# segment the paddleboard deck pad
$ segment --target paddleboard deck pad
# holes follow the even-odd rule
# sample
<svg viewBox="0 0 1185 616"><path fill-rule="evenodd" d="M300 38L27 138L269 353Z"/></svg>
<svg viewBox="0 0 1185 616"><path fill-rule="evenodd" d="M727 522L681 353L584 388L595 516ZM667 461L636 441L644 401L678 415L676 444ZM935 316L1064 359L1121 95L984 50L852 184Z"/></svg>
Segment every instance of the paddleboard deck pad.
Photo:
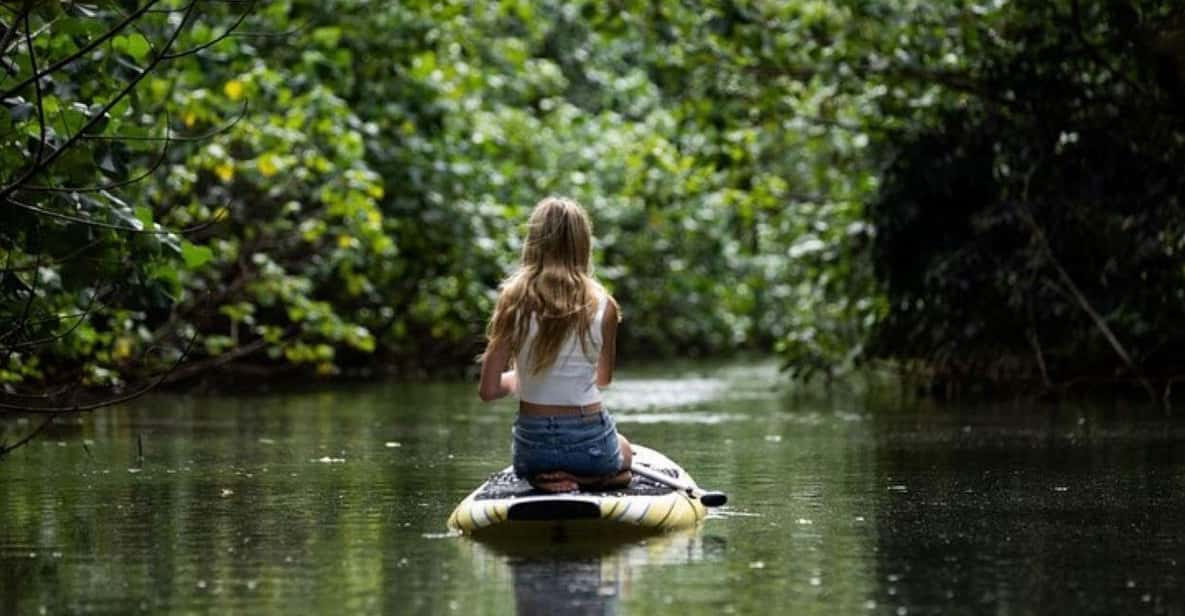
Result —
<svg viewBox="0 0 1185 616"><path fill-rule="evenodd" d="M534 489L526 480L515 475L511 467L493 475L460 503L449 517L448 524L451 529L467 534L487 536L504 533L560 534L565 530L597 530L607 533L659 532L692 527L706 516L705 508L698 500L681 491L635 474L628 487L597 491L549 493ZM634 462L694 485L693 481L682 468L665 456L651 449L634 444Z"/></svg>

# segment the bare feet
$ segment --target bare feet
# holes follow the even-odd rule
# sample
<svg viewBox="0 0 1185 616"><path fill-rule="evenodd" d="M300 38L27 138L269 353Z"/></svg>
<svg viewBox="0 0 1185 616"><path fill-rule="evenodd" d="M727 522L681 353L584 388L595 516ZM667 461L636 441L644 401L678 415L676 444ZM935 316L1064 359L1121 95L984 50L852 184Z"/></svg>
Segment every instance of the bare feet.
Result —
<svg viewBox="0 0 1185 616"><path fill-rule="evenodd" d="M616 474L604 477L599 479L599 485L596 487L605 488L616 488L627 487L630 483L632 479L632 473L628 470L623 470Z"/></svg>
<svg viewBox="0 0 1185 616"><path fill-rule="evenodd" d="M549 472L541 473L529 479L530 484L535 488L541 491L554 493L575 491L579 489L579 483L573 475L562 471Z"/></svg>
<svg viewBox="0 0 1185 616"><path fill-rule="evenodd" d="M541 491L553 493L575 491L581 488L600 489L627 487L633 477L628 469L615 474L601 477L577 476L563 471L557 471L541 473L528 480L533 487Z"/></svg>

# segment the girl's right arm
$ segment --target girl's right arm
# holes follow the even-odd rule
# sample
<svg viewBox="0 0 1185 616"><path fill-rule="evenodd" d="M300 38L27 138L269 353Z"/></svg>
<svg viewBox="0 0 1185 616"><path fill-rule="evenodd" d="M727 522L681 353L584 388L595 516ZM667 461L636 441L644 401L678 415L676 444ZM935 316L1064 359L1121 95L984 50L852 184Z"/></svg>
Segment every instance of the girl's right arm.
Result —
<svg viewBox="0 0 1185 616"><path fill-rule="evenodd" d="M602 325L602 348L597 368L597 387L606 387L612 382L615 365L616 340L619 318L616 303L610 299L605 308Z"/></svg>
<svg viewBox="0 0 1185 616"><path fill-rule="evenodd" d="M499 344L487 350L482 363L479 397L484 401L491 401L499 399L516 392L517 388L517 378L514 370L508 370L510 357L509 348L502 348L506 345Z"/></svg>

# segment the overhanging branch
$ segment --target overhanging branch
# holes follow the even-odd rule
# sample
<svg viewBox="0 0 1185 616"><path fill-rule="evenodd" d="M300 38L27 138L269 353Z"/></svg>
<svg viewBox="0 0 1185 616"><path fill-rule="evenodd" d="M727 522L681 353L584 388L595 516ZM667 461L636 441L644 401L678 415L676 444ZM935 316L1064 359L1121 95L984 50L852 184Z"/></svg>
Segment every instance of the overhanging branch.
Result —
<svg viewBox="0 0 1185 616"><path fill-rule="evenodd" d="M162 0L150 0L146 4L130 14L122 21L103 34L66 57L45 67L42 71L33 70L30 76L0 94L0 99L9 98L29 85L53 73L85 56L89 52L117 35L142 16L153 6L157 4ZM26 6L32 5L32 1L26 1ZM188 8L192 8L195 5L192 1ZM27 19L27 10L24 15Z"/></svg>

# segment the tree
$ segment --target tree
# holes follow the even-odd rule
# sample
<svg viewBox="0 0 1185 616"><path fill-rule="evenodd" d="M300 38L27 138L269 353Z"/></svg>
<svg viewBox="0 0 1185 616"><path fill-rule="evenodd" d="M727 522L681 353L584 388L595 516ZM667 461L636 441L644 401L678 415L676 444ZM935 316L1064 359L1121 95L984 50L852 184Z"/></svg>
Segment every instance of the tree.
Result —
<svg viewBox="0 0 1185 616"><path fill-rule="evenodd" d="M178 264L195 265L210 258L210 249L188 242L184 235L201 229L207 220L187 229L169 229L155 221L165 212L125 198L161 167L175 145L198 136L177 133L162 91L144 87L149 78L226 40L249 14L249 5L209 40L187 46L184 35L204 20L226 22L226 9L195 0L180 3L152 0L127 10L117 1L87 5L29 0L5 6L0 48L2 68L0 122L0 244L3 261L0 280L0 414L33 414L41 418L35 429L10 445L0 443L0 456L25 443L63 414L89 411L140 396L162 382L185 360L195 334L166 327L152 333L139 326L137 315L168 313L174 301Z"/></svg>
<svg viewBox="0 0 1185 616"><path fill-rule="evenodd" d="M1184 283L1181 254L1185 225L1180 167L1185 157L1185 118L1180 103L1182 54L1172 41L1180 41L1182 12L1158 2L1013 2L996 23L980 26L979 39L986 42L969 68L974 89L998 94L943 106L929 120L891 132L895 155L870 213L879 230L875 250L878 274L885 282L891 308L873 340L872 354L908 362L939 387L969 388L1018 387L1058 392L1074 384L1133 383L1158 400L1185 367L1180 326Z"/></svg>

